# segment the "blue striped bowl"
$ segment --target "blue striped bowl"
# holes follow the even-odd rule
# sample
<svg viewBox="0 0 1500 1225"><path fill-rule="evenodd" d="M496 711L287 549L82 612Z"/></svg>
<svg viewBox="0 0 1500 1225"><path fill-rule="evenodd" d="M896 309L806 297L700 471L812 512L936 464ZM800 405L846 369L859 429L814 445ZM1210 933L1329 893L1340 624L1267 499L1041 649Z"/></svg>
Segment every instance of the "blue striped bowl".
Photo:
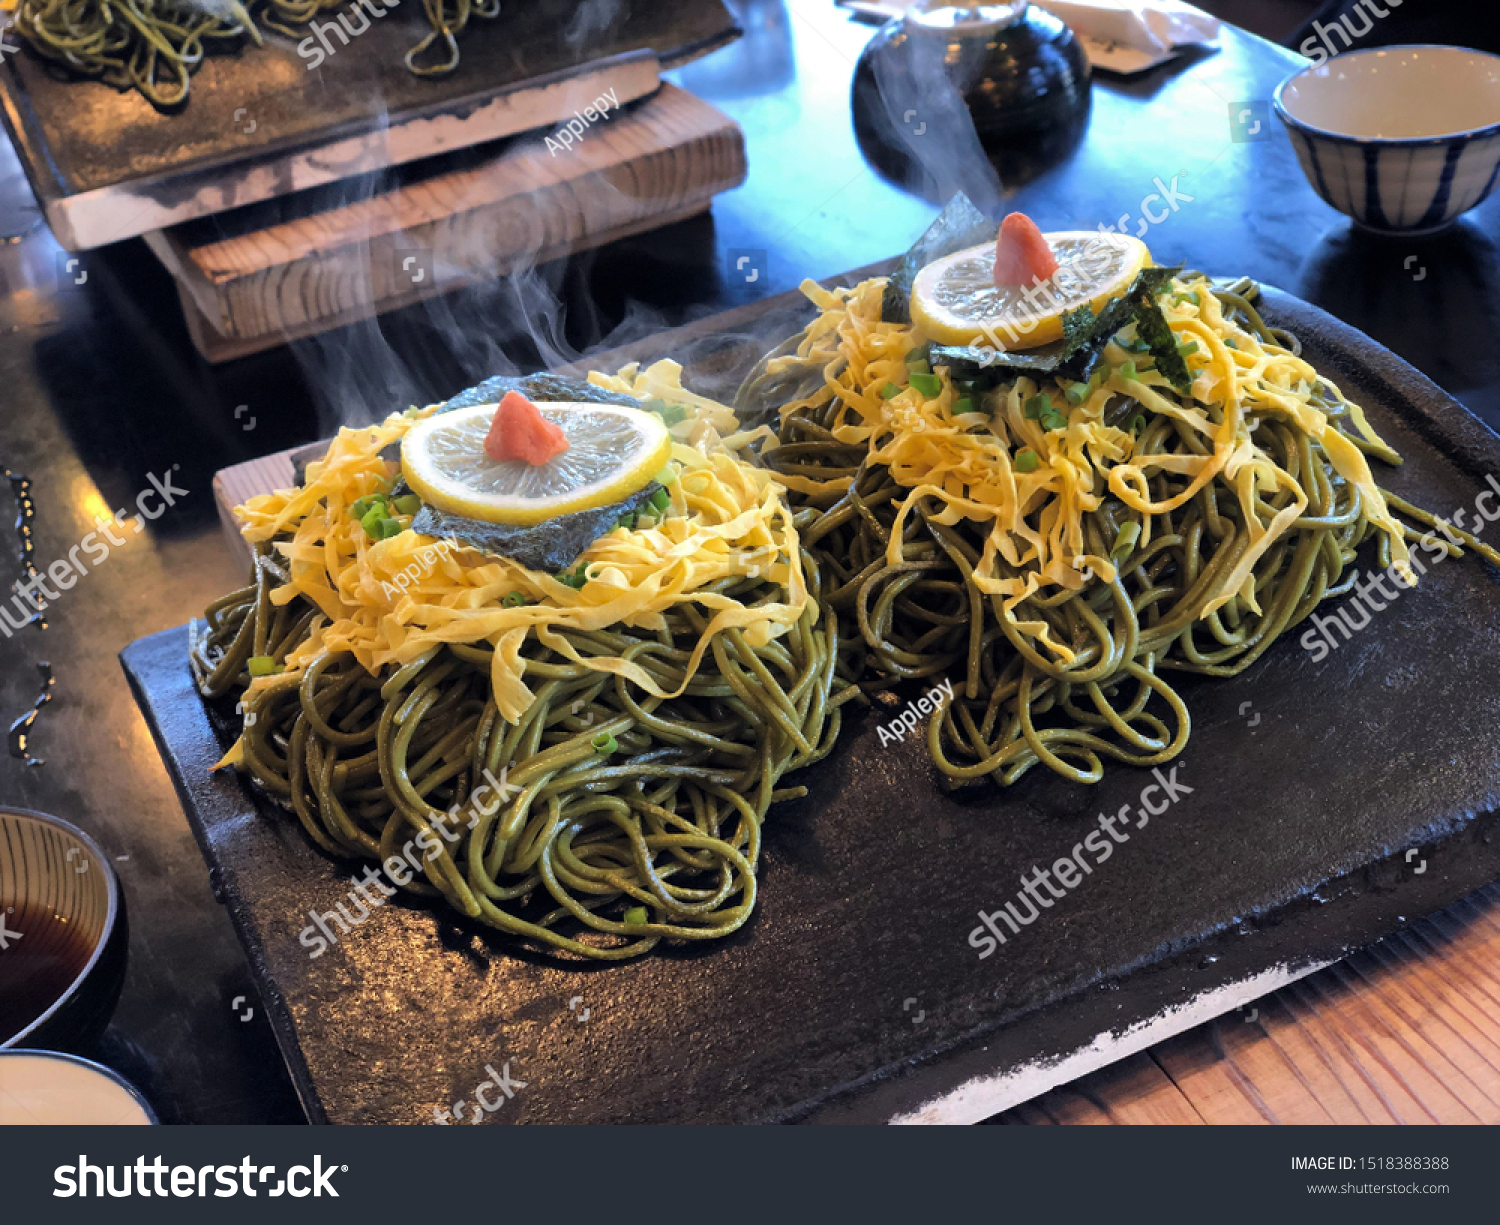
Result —
<svg viewBox="0 0 1500 1225"><path fill-rule="evenodd" d="M1439 230L1488 197L1500 177L1500 56L1454 47L1417 45L1367 49L1335 56L1298 72L1277 88L1274 107L1287 127L1304 172L1322 199L1368 230L1395 235L1419 235Z"/></svg>

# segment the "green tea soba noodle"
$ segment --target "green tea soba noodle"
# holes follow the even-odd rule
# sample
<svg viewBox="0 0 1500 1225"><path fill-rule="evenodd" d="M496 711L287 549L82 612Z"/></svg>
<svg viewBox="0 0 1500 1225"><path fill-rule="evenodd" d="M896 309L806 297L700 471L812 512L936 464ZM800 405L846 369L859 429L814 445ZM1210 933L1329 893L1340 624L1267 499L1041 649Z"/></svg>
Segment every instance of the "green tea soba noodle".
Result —
<svg viewBox="0 0 1500 1225"><path fill-rule="evenodd" d="M798 505L820 512L803 539L823 572L824 590L867 689L919 678L953 678L957 696L930 717L926 743L939 770L955 786L985 777L1009 784L1039 763L1075 782L1097 782L1108 759L1142 767L1166 762L1181 751L1190 734L1189 710L1171 682L1175 673L1227 677L1247 668L1322 602L1350 591L1357 549L1374 536L1380 564L1408 576L1423 565L1404 544L1418 533L1394 516L1434 528L1434 517L1376 487L1363 456L1400 462L1337 387L1302 360L1297 338L1264 325L1248 281L1218 290L1197 274L1183 274L1163 287L1158 298L1193 384L1180 391L1158 370L1134 324L1111 339L1099 370L1086 382L945 364L912 325L882 319L883 279L833 294L807 285L821 316L764 377L785 379L788 368L822 369L822 385L783 406L778 447L765 456ZM1426 534L1430 554L1457 553L1461 542L1499 565L1500 556L1471 536L1442 525L1452 541Z"/></svg>

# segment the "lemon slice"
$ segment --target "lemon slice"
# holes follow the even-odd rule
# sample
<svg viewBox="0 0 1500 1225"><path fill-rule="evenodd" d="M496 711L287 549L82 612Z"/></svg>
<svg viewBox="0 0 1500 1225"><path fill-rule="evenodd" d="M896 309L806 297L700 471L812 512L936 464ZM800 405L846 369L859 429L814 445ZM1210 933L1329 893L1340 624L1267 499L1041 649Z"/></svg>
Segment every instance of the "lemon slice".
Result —
<svg viewBox="0 0 1500 1225"><path fill-rule="evenodd" d="M1044 235L1059 266L1055 274L1037 286L995 286L993 275L995 248L993 243L960 251L925 266L914 280L910 307L913 320L927 337L942 344L965 345L984 342L1003 350L1029 349L1062 338L1062 315L1088 302L1097 313L1108 300L1125 292L1141 270L1152 262L1146 244L1128 235L1087 231L1064 231Z"/></svg>
<svg viewBox="0 0 1500 1225"><path fill-rule="evenodd" d="M413 427L401 442L401 463L406 482L426 502L443 511L497 524L534 525L553 517L615 503L645 487L670 459L671 437L660 416L642 410L587 403L538 403L542 416L563 428L570 448L546 463L533 465L521 460L495 462L485 451L484 442L498 406L494 404L472 406L429 418Z"/></svg>

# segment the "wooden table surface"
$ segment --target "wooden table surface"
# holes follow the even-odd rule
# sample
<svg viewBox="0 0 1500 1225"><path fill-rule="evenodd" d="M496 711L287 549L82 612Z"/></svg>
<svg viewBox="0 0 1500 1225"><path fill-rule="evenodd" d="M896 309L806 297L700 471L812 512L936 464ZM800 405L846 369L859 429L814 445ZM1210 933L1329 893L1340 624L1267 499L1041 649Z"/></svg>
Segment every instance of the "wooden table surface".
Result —
<svg viewBox="0 0 1500 1225"><path fill-rule="evenodd" d="M1240 1010L1037 1098L991 1121L1008 1124L1500 1123L1500 886L1493 886Z"/></svg>

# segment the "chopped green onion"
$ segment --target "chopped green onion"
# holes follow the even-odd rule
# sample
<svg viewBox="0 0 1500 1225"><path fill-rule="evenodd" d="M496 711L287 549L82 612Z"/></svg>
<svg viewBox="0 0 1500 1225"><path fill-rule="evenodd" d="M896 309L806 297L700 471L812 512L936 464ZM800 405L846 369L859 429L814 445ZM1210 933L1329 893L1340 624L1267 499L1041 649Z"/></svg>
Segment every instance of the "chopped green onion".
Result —
<svg viewBox="0 0 1500 1225"><path fill-rule="evenodd" d="M1232 337L1224 339L1225 346L1238 351L1238 345Z"/></svg>
<svg viewBox="0 0 1500 1225"><path fill-rule="evenodd" d="M1050 409L1041 419L1041 424L1045 430L1050 431L1065 428L1068 423L1068 418L1054 409Z"/></svg>
<svg viewBox="0 0 1500 1225"><path fill-rule="evenodd" d="M672 426L685 419L687 415L686 409L680 405L670 404L659 398L653 398L646 401L642 406L644 410L659 415L668 426Z"/></svg>
<svg viewBox="0 0 1500 1225"><path fill-rule="evenodd" d="M646 924L648 920L648 915L645 907L632 907L624 912L623 921L626 925L637 926Z"/></svg>
<svg viewBox="0 0 1500 1225"><path fill-rule="evenodd" d="M962 396L954 401L951 407L952 411L955 415L960 415L969 413L973 411L973 401L971 397L967 396Z"/></svg>
<svg viewBox="0 0 1500 1225"><path fill-rule="evenodd" d="M1138 374L1134 361L1128 361L1116 369L1121 378L1128 380L1138 380Z"/></svg>
<svg viewBox="0 0 1500 1225"><path fill-rule="evenodd" d="M1132 520L1122 525L1118 533L1110 555L1112 561L1121 561L1128 557L1133 550L1139 538L1141 529L1139 522Z"/></svg>
<svg viewBox="0 0 1500 1225"><path fill-rule="evenodd" d="M928 373L912 373L909 379L910 386L929 399L938 396L942 389L942 383L939 376Z"/></svg>
<svg viewBox="0 0 1500 1225"><path fill-rule="evenodd" d="M386 518L379 520L374 539L383 540L391 538L406 530L404 525L395 519Z"/></svg>
<svg viewBox="0 0 1500 1225"><path fill-rule="evenodd" d="M281 670L271 655L251 656L247 662L247 668L249 675L253 678L268 676L276 673Z"/></svg>
<svg viewBox="0 0 1500 1225"><path fill-rule="evenodd" d="M1201 306L1201 301L1199 292L1195 290L1186 295L1188 300L1192 302L1196 306Z"/></svg>
<svg viewBox="0 0 1500 1225"><path fill-rule="evenodd" d="M380 524L386 521L388 517L386 505L383 500L371 507L361 518L360 522L367 536L372 539L379 540L384 538L380 533Z"/></svg>
<svg viewBox="0 0 1500 1225"><path fill-rule="evenodd" d="M1025 418L1034 420L1039 419L1052 408L1050 398L1045 394L1040 393L1026 400L1023 406L1023 414Z"/></svg>
<svg viewBox="0 0 1500 1225"><path fill-rule="evenodd" d="M909 367L924 366L930 371L930 350L925 346L919 346L908 353L905 357L905 362Z"/></svg>
<svg viewBox="0 0 1500 1225"><path fill-rule="evenodd" d="M371 494L358 499L350 506L350 511L354 518L362 520L373 509L378 506L385 506L385 496L380 494Z"/></svg>
<svg viewBox="0 0 1500 1225"><path fill-rule="evenodd" d="M502 598L501 603L502 607L507 608L517 608L526 605L528 602L526 595L517 589L508 593Z"/></svg>
<svg viewBox="0 0 1500 1225"><path fill-rule="evenodd" d="M422 503L420 497L414 494L408 494L396 498L393 503L396 510L405 515L414 515L421 509Z"/></svg>
<svg viewBox="0 0 1500 1225"><path fill-rule="evenodd" d="M927 360L920 358L914 362L909 354L907 359L907 363L909 374L914 374L931 375L932 372L930 364Z"/></svg>
<svg viewBox="0 0 1500 1225"><path fill-rule="evenodd" d="M1191 340L1177 345L1177 352L1184 357L1199 351L1199 346L1197 340Z"/></svg>
<svg viewBox="0 0 1500 1225"><path fill-rule="evenodd" d="M1098 387L1100 375L1105 368L1101 367L1087 380L1073 383L1065 390L1065 397L1070 405L1080 405L1094 394Z"/></svg>
<svg viewBox="0 0 1500 1225"><path fill-rule="evenodd" d="M1027 473L1035 471L1039 465L1039 457L1036 452L1026 449L1017 453L1014 459L1014 467L1017 472Z"/></svg>
<svg viewBox="0 0 1500 1225"><path fill-rule="evenodd" d="M646 504L652 512L660 513L668 509L671 503L671 496L666 489L657 489L648 499Z"/></svg>
<svg viewBox="0 0 1500 1225"><path fill-rule="evenodd" d="M902 389L892 382L888 381L880 390L879 394L883 398L888 399L892 398L901 393Z"/></svg>
<svg viewBox="0 0 1500 1225"><path fill-rule="evenodd" d="M592 738L591 745L596 751L607 755L615 753L619 746L613 735L607 732L602 732Z"/></svg>

